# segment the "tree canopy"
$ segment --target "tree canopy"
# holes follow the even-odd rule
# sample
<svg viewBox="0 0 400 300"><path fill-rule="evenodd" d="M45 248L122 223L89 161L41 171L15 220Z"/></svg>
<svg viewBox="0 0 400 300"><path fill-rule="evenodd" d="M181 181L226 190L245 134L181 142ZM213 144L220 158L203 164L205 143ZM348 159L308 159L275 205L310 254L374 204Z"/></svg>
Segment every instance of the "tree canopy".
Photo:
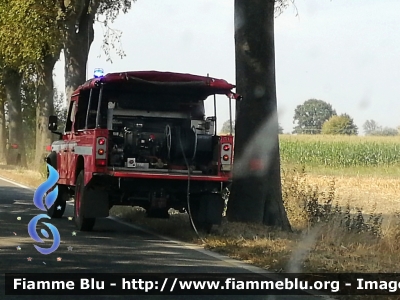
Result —
<svg viewBox="0 0 400 300"><path fill-rule="evenodd" d="M46 145L51 144L52 136L46 125L48 116L53 113L54 108L53 97L53 69L62 49L64 49L66 64L66 83L69 93L86 80L86 66L90 45L94 37L93 23L96 17L103 16L103 23L114 21L120 11L127 12L135 0L62 0L58 1L48 0L10 0L0 2L0 81L5 87L10 115L9 136L19 147L22 156L24 157L24 140L22 132L21 96L23 107L30 98L20 93L22 81L25 75L25 83L33 78L36 92L37 102L28 104L36 107L36 151L35 162L38 164L43 162L42 157ZM108 47L102 47L108 56L114 46L112 42ZM109 34L105 39L112 38Z"/></svg>
<svg viewBox="0 0 400 300"><path fill-rule="evenodd" d="M371 135L372 133L377 131L380 130L380 127L376 121L371 119L372 120L366 120L364 124L363 125L364 133L367 135Z"/></svg>
<svg viewBox="0 0 400 300"><path fill-rule="evenodd" d="M389 127L385 127L380 130L380 131L375 133L374 135L387 136L397 136L399 133L397 129Z"/></svg>
<svg viewBox="0 0 400 300"><path fill-rule="evenodd" d="M354 121L349 115L345 114L343 114L339 116L335 115L333 116L323 124L322 129L322 134L343 135L357 135L358 133L358 129L356 125L355 126Z"/></svg>
<svg viewBox="0 0 400 300"><path fill-rule="evenodd" d="M58 10L54 5L54 1L48 0L10 0L10 1L0 1L0 48L1 66L17 68L21 70L26 68L32 64L36 65L42 61L45 55L56 53L59 49L59 42L62 37L62 32L58 28L58 21L60 17Z"/></svg>
<svg viewBox="0 0 400 300"><path fill-rule="evenodd" d="M371 119L372 120L367 120L363 125L364 132L366 135L379 136L395 136L399 134L399 130L394 128L387 127L383 127L379 125L376 121Z"/></svg>
<svg viewBox="0 0 400 300"><path fill-rule="evenodd" d="M310 99L305 101L302 105L298 105L295 110L294 119L294 123L298 123L297 124L294 129L293 133L302 134L317 134L321 133L322 127L325 121L326 121L334 115L336 115L336 111L332 107L332 105L322 100Z"/></svg>
<svg viewBox="0 0 400 300"><path fill-rule="evenodd" d="M229 134L230 132L230 120L226 120L223 124L220 132L222 134ZM235 121L232 121L232 134L234 134L235 128Z"/></svg>

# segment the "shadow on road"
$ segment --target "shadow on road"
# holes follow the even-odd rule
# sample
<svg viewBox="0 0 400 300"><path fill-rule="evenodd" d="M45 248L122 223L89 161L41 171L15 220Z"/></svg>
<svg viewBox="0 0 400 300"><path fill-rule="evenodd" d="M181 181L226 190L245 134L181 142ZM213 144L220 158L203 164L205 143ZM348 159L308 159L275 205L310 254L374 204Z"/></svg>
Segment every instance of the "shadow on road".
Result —
<svg viewBox="0 0 400 300"><path fill-rule="evenodd" d="M0 180L0 290L4 291L4 276L5 272L22 273L81 273L85 272L102 273L117 273L207 273L211 272L234 273L247 272L226 262L190 249L171 241L167 241L105 218L97 220L93 232L80 232L75 230L74 221L69 219L73 214L72 207L68 205L63 218L59 219L43 219L38 223L37 232L45 242L37 246L48 248L53 244L52 235L47 239L40 235L41 229L45 229L50 233L42 222L52 223L58 230L61 237L60 245L56 251L48 255L42 255L34 247L36 243L28 234L27 226L30 220L37 215L44 213L33 205L33 191L15 187L8 183ZM268 299L265 296L131 296L92 296L96 298L111 299L224 299ZM0 295L0 299L56 299L70 299L71 296L5 296L3 291ZM91 296L72 296L77 299L86 299ZM291 296L277 299L295 299Z"/></svg>

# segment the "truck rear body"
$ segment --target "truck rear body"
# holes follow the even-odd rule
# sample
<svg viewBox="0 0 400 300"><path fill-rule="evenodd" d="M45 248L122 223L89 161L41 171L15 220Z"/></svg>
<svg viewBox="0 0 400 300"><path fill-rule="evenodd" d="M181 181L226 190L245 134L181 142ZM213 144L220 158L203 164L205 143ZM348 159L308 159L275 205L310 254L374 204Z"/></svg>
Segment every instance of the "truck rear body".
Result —
<svg viewBox="0 0 400 300"><path fill-rule="evenodd" d="M109 207L116 205L139 205L148 211L173 208L181 210L188 210L187 194L200 199L203 195L220 194L231 180L234 150L234 139L232 135L218 136L216 132L216 116L205 117L204 101L210 96L214 96L214 108L216 104L215 94L226 94L230 101L237 96L230 91L234 86L221 79L185 74L149 71L114 73L87 81L74 92L70 100L66 125L59 141L55 141L51 147L52 154L46 160L56 168L59 174L58 184L66 187L71 196L75 191L79 174L83 171L83 185L89 189L102 190L107 196Z"/></svg>

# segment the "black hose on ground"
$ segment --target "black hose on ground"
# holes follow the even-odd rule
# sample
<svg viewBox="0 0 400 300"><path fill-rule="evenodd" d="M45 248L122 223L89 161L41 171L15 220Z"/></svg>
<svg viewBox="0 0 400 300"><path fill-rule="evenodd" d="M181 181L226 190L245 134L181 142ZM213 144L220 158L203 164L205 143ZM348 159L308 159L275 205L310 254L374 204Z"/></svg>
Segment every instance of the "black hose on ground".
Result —
<svg viewBox="0 0 400 300"><path fill-rule="evenodd" d="M181 149L184 159L188 172L188 176L187 193L187 201L188 213L191 224L196 234L200 240L204 243L205 243L204 239L200 236L196 227L193 221L193 219L190 207L190 169L189 164L185 155L181 139L180 130L180 128L178 128L178 133L179 141Z"/></svg>

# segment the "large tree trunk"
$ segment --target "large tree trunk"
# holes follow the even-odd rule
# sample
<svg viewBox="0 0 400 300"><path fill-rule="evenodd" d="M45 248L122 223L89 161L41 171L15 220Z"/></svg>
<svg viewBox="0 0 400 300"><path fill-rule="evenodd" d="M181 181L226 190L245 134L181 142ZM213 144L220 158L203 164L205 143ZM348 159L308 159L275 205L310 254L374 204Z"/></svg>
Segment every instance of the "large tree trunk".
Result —
<svg viewBox="0 0 400 300"><path fill-rule="evenodd" d="M0 88L0 162L6 162L6 141L7 139L6 128L5 109L6 95L5 91L4 86L1 85Z"/></svg>
<svg viewBox="0 0 400 300"><path fill-rule="evenodd" d="M72 94L75 89L86 81L86 75L87 63L90 47L94 39L94 31L93 27L94 21L94 14L83 13L80 19L78 28L75 28L76 20L70 21L66 35L66 39L64 43L65 71L65 90L67 103L69 101Z"/></svg>
<svg viewBox="0 0 400 300"><path fill-rule="evenodd" d="M17 163L24 167L28 166L27 165L26 160L25 145L22 132L22 123L21 100L20 93L21 87L21 83L23 78L23 74L17 70L13 69L5 69L4 84L6 91L6 96L8 104L9 126L9 145L16 145L19 147L16 149L11 149L9 153L10 153L10 162L14 164Z"/></svg>
<svg viewBox="0 0 400 300"><path fill-rule="evenodd" d="M44 56L43 68L41 74L39 74L38 94L36 112L36 143L35 160L34 162L35 168L39 168L41 163L43 165L43 159L46 153L46 146L51 144L53 139L53 134L48 129L48 117L54 114L54 96L53 72L54 66L58 59L58 57L51 55Z"/></svg>
<svg viewBox="0 0 400 300"><path fill-rule="evenodd" d="M237 92L243 96L243 101L238 103L235 131L235 158L234 177L228 207L228 220L233 221L259 223L276 226L286 229L290 229L290 225L282 202L278 131L275 73L274 30L274 0L235 0L235 29L236 69Z"/></svg>

